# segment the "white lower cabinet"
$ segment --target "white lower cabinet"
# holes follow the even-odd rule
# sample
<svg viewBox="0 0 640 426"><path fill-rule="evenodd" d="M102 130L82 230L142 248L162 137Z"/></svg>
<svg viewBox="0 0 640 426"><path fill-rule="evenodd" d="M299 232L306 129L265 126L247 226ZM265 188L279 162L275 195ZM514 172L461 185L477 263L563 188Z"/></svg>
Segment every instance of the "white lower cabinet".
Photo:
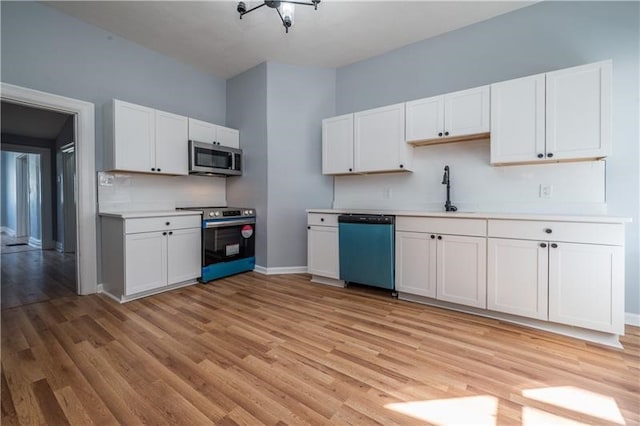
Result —
<svg viewBox="0 0 640 426"><path fill-rule="evenodd" d="M125 295L133 294L161 287L167 285L167 238L160 232L143 233L126 235L125 242L125 251L126 255L125 262L126 267L125 274Z"/></svg>
<svg viewBox="0 0 640 426"><path fill-rule="evenodd" d="M199 277L201 272L201 228L192 228L190 229L182 229L171 231L167 237L167 286Z"/></svg>
<svg viewBox="0 0 640 426"><path fill-rule="evenodd" d="M101 221L102 244L101 248L102 274L102 283L104 291L121 301L125 301L180 284L194 282L201 274L201 215L145 217L128 218L103 215Z"/></svg>
<svg viewBox="0 0 640 426"><path fill-rule="evenodd" d="M396 217L396 288L398 292L428 297L443 301L481 308L486 308L486 238L482 235L486 234L486 220L444 219L432 219L409 217ZM462 232L468 232L475 235L455 235L442 233L438 231L457 232L456 229Z"/></svg>
<svg viewBox="0 0 640 426"><path fill-rule="evenodd" d="M535 241L489 238L487 243L488 255L487 275L488 279L487 298L487 308L491 310L543 320L548 320L548 244Z"/></svg>
<svg viewBox="0 0 640 426"><path fill-rule="evenodd" d="M624 268L624 247L615 246L563 243L551 243L549 251L549 320L561 323L606 332L624 334L624 302L623 298Z"/></svg>
<svg viewBox="0 0 640 426"><path fill-rule="evenodd" d="M309 274L335 279L339 279L339 247L337 215L309 214L308 219L307 233L308 237L307 253L308 257L307 268Z"/></svg>
<svg viewBox="0 0 640 426"><path fill-rule="evenodd" d="M502 220L488 220L488 308L497 311L615 334L624 334L624 224Z"/></svg>
<svg viewBox="0 0 640 426"><path fill-rule="evenodd" d="M444 301L481 308L486 308L486 238L465 236L439 235L437 241L437 264L436 268L437 282L436 298Z"/></svg>
<svg viewBox="0 0 640 426"><path fill-rule="evenodd" d="M431 238L430 234L398 231L395 238L396 254L396 266L395 287L398 292L405 292L411 294L434 298L436 297L436 240Z"/></svg>

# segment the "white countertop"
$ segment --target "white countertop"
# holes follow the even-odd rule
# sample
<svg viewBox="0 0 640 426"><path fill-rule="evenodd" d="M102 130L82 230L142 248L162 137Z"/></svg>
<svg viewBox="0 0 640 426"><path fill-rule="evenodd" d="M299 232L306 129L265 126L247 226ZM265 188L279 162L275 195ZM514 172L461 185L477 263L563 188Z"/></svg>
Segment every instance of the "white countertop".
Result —
<svg viewBox="0 0 640 426"><path fill-rule="evenodd" d="M379 214L401 216L452 218L485 219L531 220L542 221L588 222L593 223L626 223L631 222L631 218L604 215L596 216L565 215L561 214L539 214L517 213L468 212L421 211L393 210L353 209L306 209L307 213L344 214L352 213L355 214Z"/></svg>
<svg viewBox="0 0 640 426"><path fill-rule="evenodd" d="M122 218L122 219L137 218L161 217L174 216L184 216L201 215L203 211L191 210L170 210L168 211L142 211L120 212L101 212L97 214L100 216Z"/></svg>

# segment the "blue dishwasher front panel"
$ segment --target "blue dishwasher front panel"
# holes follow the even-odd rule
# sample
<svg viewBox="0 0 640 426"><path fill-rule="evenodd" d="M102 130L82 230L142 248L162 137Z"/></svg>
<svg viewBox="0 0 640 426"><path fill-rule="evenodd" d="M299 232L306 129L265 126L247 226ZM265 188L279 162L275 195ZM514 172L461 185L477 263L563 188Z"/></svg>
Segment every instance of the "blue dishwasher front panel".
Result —
<svg viewBox="0 0 640 426"><path fill-rule="evenodd" d="M385 224L339 223L339 246L340 280L394 290L394 225Z"/></svg>

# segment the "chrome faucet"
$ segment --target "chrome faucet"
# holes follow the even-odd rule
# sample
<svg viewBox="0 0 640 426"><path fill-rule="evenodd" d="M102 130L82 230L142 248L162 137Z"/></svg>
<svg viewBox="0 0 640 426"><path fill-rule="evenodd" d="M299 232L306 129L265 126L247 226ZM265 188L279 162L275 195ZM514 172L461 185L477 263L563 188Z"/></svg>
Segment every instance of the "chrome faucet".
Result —
<svg viewBox="0 0 640 426"><path fill-rule="evenodd" d="M457 207L453 205L452 204L450 198L450 169L448 165L447 164L444 168L444 173L442 183L446 185L446 196L445 211L449 212L453 212L457 211Z"/></svg>

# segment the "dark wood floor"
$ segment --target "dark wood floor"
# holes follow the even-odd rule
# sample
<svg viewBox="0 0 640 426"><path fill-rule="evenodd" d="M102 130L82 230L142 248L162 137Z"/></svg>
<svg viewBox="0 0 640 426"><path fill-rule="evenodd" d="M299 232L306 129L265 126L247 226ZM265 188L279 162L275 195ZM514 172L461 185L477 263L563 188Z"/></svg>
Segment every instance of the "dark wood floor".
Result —
<svg viewBox="0 0 640 426"><path fill-rule="evenodd" d="M76 267L75 254L65 254L52 250L36 250L9 252L3 252L0 256L0 292L0 305L3 310L8 308L76 295Z"/></svg>
<svg viewBox="0 0 640 426"><path fill-rule="evenodd" d="M639 424L640 329L629 326L620 351L492 320L396 300L384 294L364 289L338 289L309 283L307 275L269 276L247 273L203 285L196 285L121 305L102 295L65 297L2 311L2 424L210 424L426 424Z"/></svg>

